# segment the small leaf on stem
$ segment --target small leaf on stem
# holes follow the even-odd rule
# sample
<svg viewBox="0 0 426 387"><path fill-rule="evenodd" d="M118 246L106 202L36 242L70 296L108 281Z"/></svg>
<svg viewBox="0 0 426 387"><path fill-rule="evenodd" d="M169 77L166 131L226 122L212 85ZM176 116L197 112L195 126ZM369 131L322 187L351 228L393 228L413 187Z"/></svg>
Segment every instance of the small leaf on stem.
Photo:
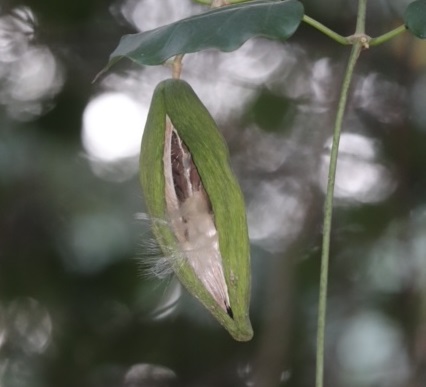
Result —
<svg viewBox="0 0 426 387"><path fill-rule="evenodd" d="M421 39L426 39L426 0L416 0L409 4L406 9L404 15L404 21L407 28L412 34Z"/></svg>

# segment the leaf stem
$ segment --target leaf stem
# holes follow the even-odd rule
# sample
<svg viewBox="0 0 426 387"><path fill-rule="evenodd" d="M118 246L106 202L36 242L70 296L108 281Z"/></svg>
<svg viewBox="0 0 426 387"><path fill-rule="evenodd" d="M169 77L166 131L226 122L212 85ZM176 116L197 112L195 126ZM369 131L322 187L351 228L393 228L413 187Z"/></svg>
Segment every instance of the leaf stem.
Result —
<svg viewBox="0 0 426 387"><path fill-rule="evenodd" d="M375 46L384 43L393 38L406 31L406 29L405 25L402 25L382 35L372 39L369 41L370 46Z"/></svg>
<svg viewBox="0 0 426 387"><path fill-rule="evenodd" d="M180 79L181 74L182 70L182 62L184 55L185 54L179 54L181 55L176 55L173 61L172 66L172 78L175 79Z"/></svg>
<svg viewBox="0 0 426 387"><path fill-rule="evenodd" d="M344 45L348 45L352 43L345 37L335 32L314 19L306 15L303 15L302 21L303 21L308 24L317 29L321 32L337 42Z"/></svg>
<svg viewBox="0 0 426 387"><path fill-rule="evenodd" d="M363 34L365 27L366 0L359 0L356 32L359 34L359 39L354 42L347 66L341 90L336 117L331 152L326 197L324 205L324 214L323 233L319 295L318 317L317 328L316 379L315 387L323 387L324 383L324 368L325 336L327 297L330 246L330 242L332 219L334 190L336 177L338 153L342 124L350 85L354 70L355 65L361 51L365 45L365 38Z"/></svg>
<svg viewBox="0 0 426 387"><path fill-rule="evenodd" d="M219 8L230 4L229 0L212 0L211 3L210 7L213 9L215 8Z"/></svg>
<svg viewBox="0 0 426 387"><path fill-rule="evenodd" d="M193 0L194 2L199 3L205 5L210 5L210 7L215 0ZM249 0L227 0L227 3L232 4L234 4L246 2L251 1Z"/></svg>

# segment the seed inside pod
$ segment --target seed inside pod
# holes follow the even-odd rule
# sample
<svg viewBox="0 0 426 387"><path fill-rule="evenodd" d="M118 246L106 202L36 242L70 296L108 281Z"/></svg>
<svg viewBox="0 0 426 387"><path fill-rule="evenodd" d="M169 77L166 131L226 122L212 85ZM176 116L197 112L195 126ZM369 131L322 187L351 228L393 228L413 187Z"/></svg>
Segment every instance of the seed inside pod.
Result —
<svg viewBox="0 0 426 387"><path fill-rule="evenodd" d="M215 300L232 319L233 315L222 265L222 258L219 247L219 240L211 204L197 169L190 152L167 117L166 122L165 142L163 160L165 179L165 196L167 213L171 226L184 256L198 277Z"/></svg>

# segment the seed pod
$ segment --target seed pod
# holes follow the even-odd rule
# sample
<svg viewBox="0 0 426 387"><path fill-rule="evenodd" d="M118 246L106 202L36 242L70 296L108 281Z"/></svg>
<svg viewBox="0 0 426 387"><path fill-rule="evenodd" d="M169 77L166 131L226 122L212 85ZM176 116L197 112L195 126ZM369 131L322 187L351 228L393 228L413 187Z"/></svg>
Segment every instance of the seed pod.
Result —
<svg viewBox="0 0 426 387"><path fill-rule="evenodd" d="M182 258L169 261L173 270L183 285L202 303L236 340L243 341L250 340L253 334L248 314L250 291L250 252L244 201L240 188L229 166L227 146L214 121L189 84L181 80L171 79L161 82L155 89L142 141L140 164L140 178L148 211L153 219L166 219L166 222L154 222L153 231L165 255L178 255Z"/></svg>

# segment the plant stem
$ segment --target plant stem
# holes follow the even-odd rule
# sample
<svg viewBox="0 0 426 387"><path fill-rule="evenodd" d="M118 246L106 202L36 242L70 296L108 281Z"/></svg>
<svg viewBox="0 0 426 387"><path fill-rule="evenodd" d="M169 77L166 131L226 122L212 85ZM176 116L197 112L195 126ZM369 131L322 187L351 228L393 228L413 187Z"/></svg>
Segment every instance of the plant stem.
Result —
<svg viewBox="0 0 426 387"><path fill-rule="evenodd" d="M360 39L354 42L347 66L341 90L336 117L331 152L326 197L324 207L324 215L323 234L321 264L317 329L316 378L316 387L323 387L324 383L324 368L325 336L327 297L330 245L331 228L332 220L334 191L337 167L338 151L342 125L349 89L355 66L360 53L365 44L361 38L364 33L365 25L366 0L359 0L356 33L360 35Z"/></svg>
<svg viewBox="0 0 426 387"><path fill-rule="evenodd" d="M406 31L406 29L405 25L402 25L382 35L372 39L369 41L370 46L375 46L384 43L402 33Z"/></svg>
<svg viewBox="0 0 426 387"><path fill-rule="evenodd" d="M179 54L181 55L176 55L173 61L172 66L172 78L175 79L180 79L181 74L182 70L182 62L184 55L185 54Z"/></svg>
<svg viewBox="0 0 426 387"><path fill-rule="evenodd" d="M317 29L321 32L337 42L344 45L348 45L351 44L349 40L345 37L341 35L338 34L322 24L314 19L306 15L303 15L302 21L303 21L308 24Z"/></svg>
<svg viewBox="0 0 426 387"><path fill-rule="evenodd" d="M316 378L316 387L323 387L324 357L325 332L327 297L328 276L329 264L330 241L333 205L333 200L336 174L339 143L344 112L346 105L348 92L355 64L362 48L362 43L355 43L353 47L348 63L342 87L335 124L330 159L327 188L324 210L323 234L321 264L319 298L317 332L317 355Z"/></svg>
<svg viewBox="0 0 426 387"><path fill-rule="evenodd" d="M192 0L195 2L206 5L212 5L212 2L215 0ZM248 0L228 0L226 1L230 4L235 4L250 1Z"/></svg>
<svg viewBox="0 0 426 387"><path fill-rule="evenodd" d="M358 7L357 17L356 30L355 34L365 34L365 30L366 10L367 0L359 0Z"/></svg>

